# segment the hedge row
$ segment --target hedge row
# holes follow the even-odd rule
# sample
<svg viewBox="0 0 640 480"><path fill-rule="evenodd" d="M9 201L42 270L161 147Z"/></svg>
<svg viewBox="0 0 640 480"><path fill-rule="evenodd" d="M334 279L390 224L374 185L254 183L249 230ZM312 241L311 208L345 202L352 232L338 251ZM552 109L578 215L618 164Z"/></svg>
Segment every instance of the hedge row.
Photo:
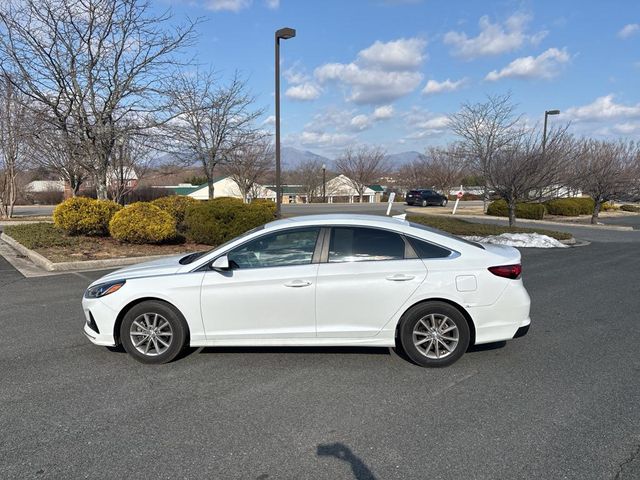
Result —
<svg viewBox="0 0 640 480"><path fill-rule="evenodd" d="M535 203L518 203L516 206L516 217L523 219L533 219L540 220L544 219L545 209L544 205ZM487 209L487 215L506 217L508 216L508 206L505 200L497 200L490 203Z"/></svg>
<svg viewBox="0 0 640 480"><path fill-rule="evenodd" d="M149 202L137 202L123 208L114 202L97 200L81 197L72 198L59 205L54 212L54 224L69 235L88 235L103 236L110 235L117 240L130 243L161 243L173 240L184 235L194 242L212 245L219 245L251 229L275 219L275 206L273 202L256 200L248 205L237 199L231 198L222 198L200 202L189 197L171 196L162 198Z"/></svg>
<svg viewBox="0 0 640 480"><path fill-rule="evenodd" d="M563 198L550 200L545 203L547 212L552 215L567 216L575 216L592 214L595 206L595 203L593 199L589 197L576 197L574 198Z"/></svg>
<svg viewBox="0 0 640 480"><path fill-rule="evenodd" d="M640 213L640 206L636 205L625 204L620 207L621 210L629 212L635 212Z"/></svg>
<svg viewBox="0 0 640 480"><path fill-rule="evenodd" d="M543 219L545 213L561 216L569 216L588 215L592 214L595 206L594 200L589 197L575 197L573 198L565 198L553 199L543 203L519 203L516 207L516 217L526 219ZM508 210L507 203L503 200L496 200L489 205L487 211L488 215L508 217Z"/></svg>

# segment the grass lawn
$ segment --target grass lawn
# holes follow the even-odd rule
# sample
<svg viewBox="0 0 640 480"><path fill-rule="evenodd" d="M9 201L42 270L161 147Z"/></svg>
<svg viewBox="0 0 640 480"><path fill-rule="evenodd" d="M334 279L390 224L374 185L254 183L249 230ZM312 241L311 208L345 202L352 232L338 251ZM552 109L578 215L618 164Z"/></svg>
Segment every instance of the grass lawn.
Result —
<svg viewBox="0 0 640 480"><path fill-rule="evenodd" d="M56 263L60 262L90 260L96 260L156 255L166 255L208 250L212 249L212 246L187 242L153 245L141 245L122 243L109 237L69 236L49 222L6 226L4 232L26 247L39 253L51 261Z"/></svg>
<svg viewBox="0 0 640 480"><path fill-rule="evenodd" d="M504 233L536 233L545 235L560 240L567 240L572 238L571 234L567 233L535 228L517 227L512 227L500 225L477 223L470 222L465 220L439 215L423 215L413 214L406 217L407 220L413 222L436 228L455 235L466 236L481 236L498 235Z"/></svg>

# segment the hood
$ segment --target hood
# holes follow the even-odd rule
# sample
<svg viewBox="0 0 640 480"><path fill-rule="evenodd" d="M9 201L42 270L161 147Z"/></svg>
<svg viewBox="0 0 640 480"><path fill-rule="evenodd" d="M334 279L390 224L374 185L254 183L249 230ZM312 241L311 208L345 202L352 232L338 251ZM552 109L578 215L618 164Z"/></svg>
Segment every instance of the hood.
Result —
<svg viewBox="0 0 640 480"><path fill-rule="evenodd" d="M93 282L91 285L102 283L106 281L121 279L127 279L163 275L176 273L181 266L179 260L188 254L180 254L151 261L137 264L120 269L110 273Z"/></svg>

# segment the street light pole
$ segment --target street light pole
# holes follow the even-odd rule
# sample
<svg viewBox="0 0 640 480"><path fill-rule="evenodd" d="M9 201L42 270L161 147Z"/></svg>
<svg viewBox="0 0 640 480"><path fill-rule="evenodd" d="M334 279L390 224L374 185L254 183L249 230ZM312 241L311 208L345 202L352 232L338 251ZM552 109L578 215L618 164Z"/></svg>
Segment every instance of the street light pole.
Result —
<svg viewBox="0 0 640 480"><path fill-rule="evenodd" d="M323 177L323 203L326 203L326 165L324 164L322 165Z"/></svg>
<svg viewBox="0 0 640 480"><path fill-rule="evenodd" d="M281 215L282 191L281 186L281 167L280 144L280 39L289 39L295 37L296 31L291 28L283 28L275 31L275 139L276 173L276 215L279 219Z"/></svg>
<svg viewBox="0 0 640 480"><path fill-rule="evenodd" d="M542 150L543 154L544 154L546 146L547 126L547 119L549 115L556 115L560 114L560 110L555 109L557 110L547 110L545 111L544 122L543 133Z"/></svg>

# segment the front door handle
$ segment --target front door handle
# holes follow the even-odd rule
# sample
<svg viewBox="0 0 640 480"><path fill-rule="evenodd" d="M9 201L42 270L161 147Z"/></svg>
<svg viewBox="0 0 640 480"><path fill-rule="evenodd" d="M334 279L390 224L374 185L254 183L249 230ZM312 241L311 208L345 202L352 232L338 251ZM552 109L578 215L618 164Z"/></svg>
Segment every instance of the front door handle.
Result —
<svg viewBox="0 0 640 480"><path fill-rule="evenodd" d="M294 280L284 284L284 286L288 287L297 288L309 286L311 285L311 282L302 280Z"/></svg>
<svg viewBox="0 0 640 480"><path fill-rule="evenodd" d="M392 281L408 281L414 279L415 277L414 275L400 274L393 274L395 275L387 276L386 278L387 280Z"/></svg>

